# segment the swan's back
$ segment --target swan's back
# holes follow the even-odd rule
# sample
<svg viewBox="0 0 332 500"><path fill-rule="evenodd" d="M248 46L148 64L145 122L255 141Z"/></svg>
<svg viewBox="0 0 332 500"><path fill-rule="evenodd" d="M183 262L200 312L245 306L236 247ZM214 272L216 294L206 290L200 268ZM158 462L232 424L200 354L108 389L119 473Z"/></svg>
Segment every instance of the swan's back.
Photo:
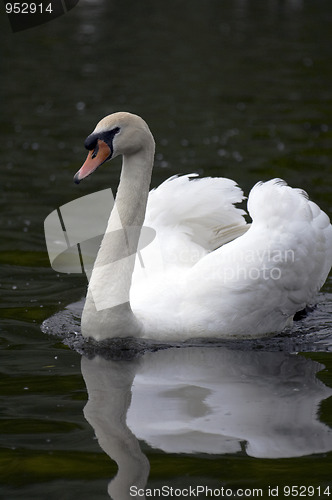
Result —
<svg viewBox="0 0 332 500"><path fill-rule="evenodd" d="M144 319L147 338L153 330L153 337L175 339L182 338L224 336L258 336L282 330L291 320L294 314L310 303L325 281L332 264L332 229L327 215L300 190L291 188L278 179L258 184L252 189L248 201L248 208L253 221L251 225L246 224L242 211L234 207L233 203L242 201L242 191L229 179L211 179L219 184L219 190L208 185L210 179L192 181L180 177L166 182L153 192L148 204L147 222L156 223L162 242L159 272L155 273L151 279L133 286L132 305L138 316ZM176 187L172 191L172 184L177 182L181 197L176 198ZM173 200L167 212L167 199ZM235 238L228 238L233 231Z"/></svg>
<svg viewBox="0 0 332 500"><path fill-rule="evenodd" d="M283 180L275 179L264 183L259 183L252 189L248 202L248 211L254 222L263 231L272 231L279 234L280 243L286 252L289 248L289 256L293 255L294 266L290 266L287 284L289 290L299 290L299 294L302 303L311 301L324 283L332 266L332 227L328 216L314 202L310 201L306 192L300 189L290 188ZM304 291L302 297L300 290ZM261 207L265 207L264 212Z"/></svg>

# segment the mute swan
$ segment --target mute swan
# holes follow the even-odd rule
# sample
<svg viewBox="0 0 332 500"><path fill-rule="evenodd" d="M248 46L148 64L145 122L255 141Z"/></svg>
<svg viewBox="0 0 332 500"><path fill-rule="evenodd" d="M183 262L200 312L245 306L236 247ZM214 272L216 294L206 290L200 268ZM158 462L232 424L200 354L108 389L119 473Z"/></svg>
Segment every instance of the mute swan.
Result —
<svg viewBox="0 0 332 500"><path fill-rule="evenodd" d="M248 200L248 211L252 219L252 224L245 223L244 211L233 206L243 200L243 193L233 180L222 178L195 179L195 175L174 176L149 193L155 147L154 139L145 121L138 116L123 111L104 117L85 141L85 146L89 151L87 159L73 179L78 183L106 161L122 155L123 159L121 175L114 206L90 277L87 295L82 317L82 332L85 337L92 337L98 341L109 338L134 336L159 340L185 340L191 338L258 337L279 332L292 322L293 315L310 302L326 280L332 264L332 228L328 216L300 190L291 188L280 178L256 184L251 191ZM142 225L155 229L156 237L136 256Z"/></svg>

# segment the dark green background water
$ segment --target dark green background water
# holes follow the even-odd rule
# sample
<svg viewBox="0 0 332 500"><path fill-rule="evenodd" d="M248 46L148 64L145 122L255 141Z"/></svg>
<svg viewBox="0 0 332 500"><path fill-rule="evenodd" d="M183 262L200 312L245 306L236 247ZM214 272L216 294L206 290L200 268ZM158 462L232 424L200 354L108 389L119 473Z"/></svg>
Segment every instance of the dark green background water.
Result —
<svg viewBox="0 0 332 500"><path fill-rule="evenodd" d="M150 125L157 143L156 162L152 184L156 185L173 174L195 172L205 175L219 175L235 179L247 193L255 182L273 177L283 177L290 185L301 187L331 216L332 210L332 3L328 0L307 1L183 0L120 0L82 0L71 12L45 25L13 34L4 15L1 20L1 110L0 289L2 298L0 317L1 372L0 385L1 406L0 497L6 499L107 499L107 484L118 468L101 450L82 412L88 396L80 369L80 355L63 344L60 339L41 333L40 326L44 319L84 296L86 283L82 276L58 275L50 268L44 242L43 221L52 210L75 198L105 187L115 188L119 173L118 167L100 169L96 176L76 187L71 180L85 157L83 141L101 117L113 111L124 110L140 114ZM277 459L254 459L244 453L212 455L167 454L142 444L151 463L149 485L168 483L179 486L198 483L258 487L268 484L331 484L331 452L299 458ZM306 358L319 361L326 367L318 376L328 388L332 386L331 354L324 351L306 354ZM332 334L329 314L317 315L309 330ZM322 309L331 313L332 280L326 284L320 300ZM332 426L331 398L321 405L320 420Z"/></svg>

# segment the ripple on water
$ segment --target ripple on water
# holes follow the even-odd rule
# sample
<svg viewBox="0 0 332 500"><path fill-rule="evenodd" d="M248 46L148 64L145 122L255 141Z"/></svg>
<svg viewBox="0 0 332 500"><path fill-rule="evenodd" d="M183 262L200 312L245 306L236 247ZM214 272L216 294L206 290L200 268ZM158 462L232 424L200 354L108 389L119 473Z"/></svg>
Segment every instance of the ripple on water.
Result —
<svg viewBox="0 0 332 500"><path fill-rule="evenodd" d="M85 355L92 356L98 354L110 359L128 359L143 354L148 351L153 351L170 347L224 347L237 350L248 350L277 351L293 353L302 352L332 352L332 293L321 293L318 298L316 306L303 318L298 321L294 321L293 326L276 335L257 339L226 340L222 339L194 339L182 342L160 342L152 340L125 338L111 339L100 342L84 339L81 333L80 320L84 300L73 303L43 322L42 329L44 333L62 338L63 342L71 348Z"/></svg>

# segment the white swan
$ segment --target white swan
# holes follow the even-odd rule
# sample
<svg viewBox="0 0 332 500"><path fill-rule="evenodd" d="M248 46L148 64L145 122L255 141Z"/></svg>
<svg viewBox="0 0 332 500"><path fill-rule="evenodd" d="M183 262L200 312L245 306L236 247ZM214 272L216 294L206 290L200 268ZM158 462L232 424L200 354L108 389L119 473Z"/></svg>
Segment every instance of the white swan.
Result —
<svg viewBox="0 0 332 500"><path fill-rule="evenodd" d="M84 336L100 340L108 338L133 336L164 340L182 340L198 337L256 337L280 331L291 322L294 314L310 303L327 278L332 264L332 229L328 216L300 190L291 188L278 179L256 184L249 194L248 211L253 220L251 225L246 223L243 211L233 205L243 200L243 193L233 180L222 178L209 178L197 179L192 175L171 178L149 193L155 146L153 137L144 119L130 113L120 112L104 117L84 142L89 152L87 159L74 178L77 184L103 163L119 155L123 156L122 172L115 202L91 276L82 317L82 331ZM135 255L143 224L156 230L156 238L140 252L139 259Z"/></svg>

